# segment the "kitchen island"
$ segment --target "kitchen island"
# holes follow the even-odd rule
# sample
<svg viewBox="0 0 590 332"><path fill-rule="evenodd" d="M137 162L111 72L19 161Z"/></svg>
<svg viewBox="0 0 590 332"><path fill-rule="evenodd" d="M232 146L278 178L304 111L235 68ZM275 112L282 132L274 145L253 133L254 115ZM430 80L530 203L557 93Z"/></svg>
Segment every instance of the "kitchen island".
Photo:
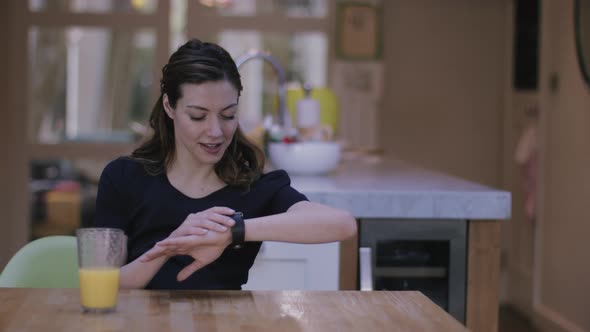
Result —
<svg viewBox="0 0 590 332"><path fill-rule="evenodd" d="M510 218L511 196L509 192L499 190L447 175L415 166L398 160L384 159L385 160L355 161L345 161L335 170L327 175L317 176L291 176L292 186L306 195L310 200L350 211L356 218L387 218L438 219L501 220Z"/></svg>
<svg viewBox="0 0 590 332"><path fill-rule="evenodd" d="M374 160L343 161L335 171L323 176L292 176L292 186L306 195L310 200L350 211L358 220L362 229L364 220L391 222L396 221L410 224L424 220L446 222L453 221L462 222L466 224L465 244L466 248L464 285L465 303L464 321L467 327L474 331L497 331L499 296L500 250L501 220L510 219L511 203L511 193L481 185L455 177L421 168L401 161L388 159ZM356 238L342 243L340 247L340 268L339 289L357 289L359 240Z"/></svg>

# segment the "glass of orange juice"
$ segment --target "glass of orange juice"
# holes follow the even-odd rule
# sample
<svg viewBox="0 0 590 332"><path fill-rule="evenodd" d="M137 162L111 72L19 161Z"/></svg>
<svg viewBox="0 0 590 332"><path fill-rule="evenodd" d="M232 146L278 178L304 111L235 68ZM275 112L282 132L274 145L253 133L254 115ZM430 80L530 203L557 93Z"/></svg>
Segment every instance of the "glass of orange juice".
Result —
<svg viewBox="0 0 590 332"><path fill-rule="evenodd" d="M92 312L101 313L114 311L116 307L119 287L119 281L120 269L126 258L126 246L127 238L122 230L111 228L81 228L76 231L78 249L78 253L80 288L81 304L84 312Z"/></svg>

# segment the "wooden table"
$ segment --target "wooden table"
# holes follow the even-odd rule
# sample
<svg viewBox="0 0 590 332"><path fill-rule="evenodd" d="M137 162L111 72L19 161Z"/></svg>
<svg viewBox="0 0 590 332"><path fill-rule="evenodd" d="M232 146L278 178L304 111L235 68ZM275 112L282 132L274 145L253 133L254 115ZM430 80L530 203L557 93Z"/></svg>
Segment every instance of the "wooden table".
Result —
<svg viewBox="0 0 590 332"><path fill-rule="evenodd" d="M75 289L0 289L0 331L204 331L362 331L466 331L465 327L419 292L412 291L400 292L320 291L163 291L121 290L117 311L109 314L82 314L79 305L79 291Z"/></svg>

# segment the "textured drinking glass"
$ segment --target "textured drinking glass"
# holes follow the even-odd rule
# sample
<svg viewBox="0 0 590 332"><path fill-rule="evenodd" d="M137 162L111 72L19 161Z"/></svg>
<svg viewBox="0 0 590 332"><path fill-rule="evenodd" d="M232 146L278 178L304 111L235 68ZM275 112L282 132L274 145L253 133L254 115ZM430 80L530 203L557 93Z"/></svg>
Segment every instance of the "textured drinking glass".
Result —
<svg viewBox="0 0 590 332"><path fill-rule="evenodd" d="M84 312L107 312L114 311L116 307L118 294L120 269L126 258L126 246L127 238L122 230L111 228L81 228L76 231L78 250L79 271L81 304Z"/></svg>

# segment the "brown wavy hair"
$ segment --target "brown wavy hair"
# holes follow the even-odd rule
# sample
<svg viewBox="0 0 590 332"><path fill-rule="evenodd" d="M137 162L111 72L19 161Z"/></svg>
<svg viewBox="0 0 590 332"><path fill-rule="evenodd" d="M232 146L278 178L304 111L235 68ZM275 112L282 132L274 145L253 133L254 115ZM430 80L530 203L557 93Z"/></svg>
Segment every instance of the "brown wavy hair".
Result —
<svg viewBox="0 0 590 332"><path fill-rule="evenodd" d="M227 80L238 92L238 97L243 89L237 66L228 52L218 45L201 41L197 39L191 39L172 54L168 62L162 69L162 78L160 82L160 95L152 110L149 121L153 134L138 148L132 152L131 158L141 162L149 175L157 175L165 172L171 164L175 157L175 139L173 122L166 114L163 105L163 95L167 94L170 106L174 109L182 95L181 85L187 83L200 84L212 81ZM221 159L214 167L216 173L226 184L247 188L261 176L265 161L264 152L253 143L249 141L238 126L230 144Z"/></svg>

